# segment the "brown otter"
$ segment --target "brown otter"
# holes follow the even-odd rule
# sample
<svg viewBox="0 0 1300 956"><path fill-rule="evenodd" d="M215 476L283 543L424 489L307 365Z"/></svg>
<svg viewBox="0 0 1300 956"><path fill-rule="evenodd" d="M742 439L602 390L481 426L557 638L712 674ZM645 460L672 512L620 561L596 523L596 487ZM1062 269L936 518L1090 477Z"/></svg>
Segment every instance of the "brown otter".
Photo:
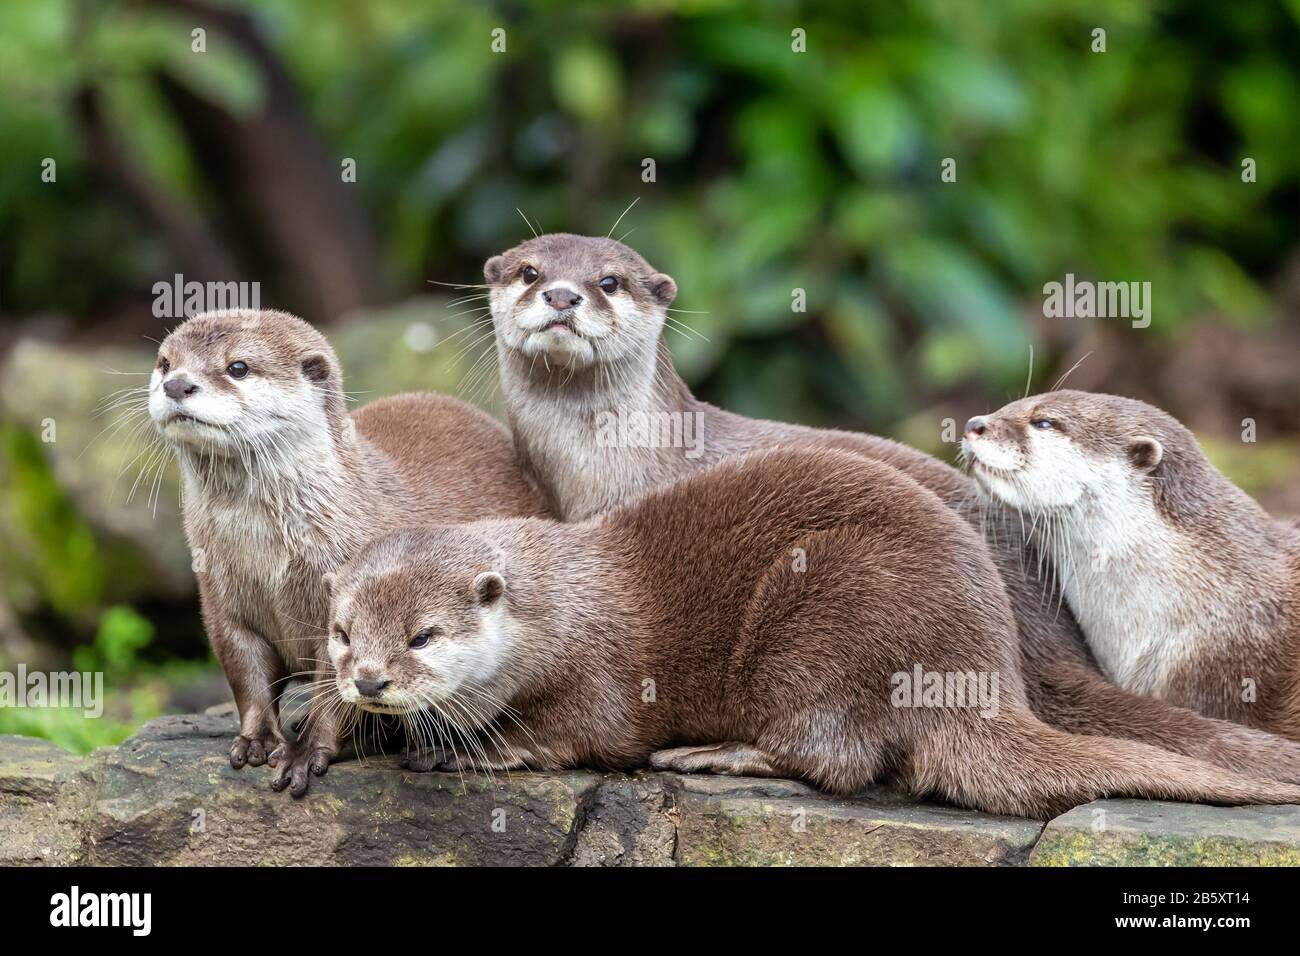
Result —
<svg viewBox="0 0 1300 956"><path fill-rule="evenodd" d="M834 794L849 794L883 778L975 810L1045 818L1098 797L1119 795L1228 803L1300 801L1300 786L1237 776L1213 765L1131 741L1072 735L1041 723L1030 711L1019 671L1014 619L997 570L974 529L915 481L883 463L835 450L777 450L739 457L580 524L514 518L406 531L374 541L343 567L332 587L330 652L340 701L371 711L400 714L425 731L434 755L423 764L447 770L561 769L582 766L627 770L653 764L674 769L801 777ZM311 771L324 772L330 752L302 752L280 769L300 794Z"/></svg>
<svg viewBox="0 0 1300 956"><path fill-rule="evenodd" d="M278 760L284 741L277 710L285 680L322 664L327 592L320 580L372 538L418 522L461 521L494 516L543 514L544 506L515 464L509 435L500 423L456 398L412 393L378 400L348 414L338 360L323 336L300 318L271 310L200 314L184 322L163 340L150 381L148 407L158 431L174 450L181 469L185 526L194 556L206 629L232 689L240 715L240 731L229 756L233 767Z"/></svg>
<svg viewBox="0 0 1300 956"><path fill-rule="evenodd" d="M1064 389L1019 400L967 423L963 446L977 482L993 499L1025 517L1031 547L1050 563L1054 577L1104 672L1120 686L1208 714L1300 739L1300 532L1294 523L1275 520L1212 465L1189 430L1164 411L1138 400Z"/></svg>
<svg viewBox="0 0 1300 956"><path fill-rule="evenodd" d="M522 467L547 495L552 509L564 520L581 520L730 457L758 449L790 446L842 448L888 463L924 484L969 521L981 523L980 500L975 484L953 467L902 444L871 435L811 428L744 418L697 400L676 372L662 334L677 285L627 246L609 239L559 234L534 238L486 262L502 387ZM1023 566L1017 525L996 514L987 516L989 540L1015 609L1027 692L1034 711L1048 723L1071 732L1132 738L1246 773L1300 782L1300 745L1260 731L1208 717L1115 687L1097 669L1068 610L1043 599L1041 585Z"/></svg>

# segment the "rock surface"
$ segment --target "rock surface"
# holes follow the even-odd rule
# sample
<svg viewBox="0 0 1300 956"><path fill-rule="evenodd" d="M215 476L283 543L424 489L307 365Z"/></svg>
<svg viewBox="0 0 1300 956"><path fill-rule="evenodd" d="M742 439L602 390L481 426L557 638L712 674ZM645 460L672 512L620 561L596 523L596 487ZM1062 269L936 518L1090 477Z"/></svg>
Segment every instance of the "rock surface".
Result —
<svg viewBox="0 0 1300 956"><path fill-rule="evenodd" d="M86 862L85 827L94 797L93 758L79 758L46 741L31 738L7 736L0 738L0 865L66 865Z"/></svg>
<svg viewBox="0 0 1300 956"><path fill-rule="evenodd" d="M1300 807L1233 809L1127 800L1102 801L1072 810L1047 824L923 803L880 787L849 800L832 799L794 781L647 773L630 775L581 772L486 777L407 773L389 756L339 762L301 801L269 791L269 769L231 770L225 756L236 725L227 708L205 714L159 718L121 745L81 758L31 738L0 737L0 865L275 865L280 864L669 866L674 865L1081 865L1300 864Z"/></svg>
<svg viewBox="0 0 1300 956"><path fill-rule="evenodd" d="M1073 866L1106 865L1179 866L1300 866L1300 806L1263 806L1224 808L1201 805L1125 799L1094 802L1074 809L1050 822L1032 853L1031 862L1036 865Z"/></svg>

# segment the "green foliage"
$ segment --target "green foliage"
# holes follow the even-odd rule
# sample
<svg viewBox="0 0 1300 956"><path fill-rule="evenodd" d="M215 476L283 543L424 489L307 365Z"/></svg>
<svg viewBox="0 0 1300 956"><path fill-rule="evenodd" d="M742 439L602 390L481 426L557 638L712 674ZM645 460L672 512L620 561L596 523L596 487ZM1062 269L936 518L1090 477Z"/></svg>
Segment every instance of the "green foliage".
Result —
<svg viewBox="0 0 1300 956"><path fill-rule="evenodd" d="M516 207L549 230L603 234L638 197L616 231L678 281L680 318L701 335L671 335L675 361L704 396L743 413L888 431L925 445L936 430L921 412L945 398L1019 393L1031 343L1047 375L1046 344L1025 316L1040 309L1043 284L1063 277L1152 282L1155 319L1143 342L1157 355L1206 312L1257 328L1276 321L1265 291L1295 246L1295 197L1300 191L1299 0L1265 4L1194 0L1137 5L1119 0L1010 0L1000 3L737 0L527 0L501 5L455 0L209 0L251 12L334 160L355 158L358 178L348 189L382 239L384 275L401 295L428 292L426 280L477 283L483 259L528 235ZM172 260L139 214L90 162L77 121L78 95L95 90L114 140L162 198L202 222L231 249L257 249L257 237L243 234L233 199L204 167L201 140L169 103L161 75L237 118L256 119L273 92L246 50L209 23L206 54L190 51L194 17L169 14L165 3L8 0L0 5L0 249L0 288L6 313L63 312L90 326L109 308L142 303ZM113 577L144 563L94 536L48 466L37 436L0 422L0 574L5 602L23 614L35 609L94 639L74 651L76 665L110 674L115 712L96 722L56 711L0 711L0 731L42 733L78 750L109 742L163 705L165 686L204 664L159 663L152 627L136 610L114 606ZM376 335L364 348L398 350L395 378L435 388L446 378L422 357ZM1254 455L1233 476L1285 473L1286 458ZM249 275L274 287L277 264L270 256ZM1258 182L1241 182L1243 158L1256 160ZM808 53L791 51L793 28L806 31ZM1107 51L1093 53L1091 31L1105 26ZM57 183L40 181L45 159L57 160ZM941 182L941 163L956 160L957 182ZM506 52L492 52L494 29L506 29ZM793 289L805 291L807 311L791 311ZM653 184L641 180L647 157L657 165Z"/></svg>
<svg viewBox="0 0 1300 956"><path fill-rule="evenodd" d="M156 715L157 711L138 714L132 712L127 720L115 720L107 718L91 719L84 716L81 710L73 708L5 708L0 710L0 734L24 735L45 738L72 752L84 754L102 746L116 745L126 739L142 721Z"/></svg>
<svg viewBox="0 0 1300 956"><path fill-rule="evenodd" d="M84 675L103 674L104 712L101 717L88 717L82 708L43 707L39 708L0 707L0 734L23 734L47 738L74 752L86 753L98 747L120 743L145 721L162 713L174 688L202 679L209 672L210 661L168 661L160 664L148 662L140 655L154 640L154 624L130 607L112 606L101 614L93 642L73 649L71 667ZM0 666L13 667L12 662L0 661Z"/></svg>
<svg viewBox="0 0 1300 956"><path fill-rule="evenodd" d="M115 575L139 574L139 557L123 554L119 546L100 541L79 514L47 463L39 437L8 424L0 425L0 566L4 601L11 607L38 611L72 633L93 625L93 641L72 648L69 664L76 672L103 674L106 710L102 717L88 718L80 708L0 708L0 734L24 734L45 737L72 751L83 752L124 740L140 723L162 712L172 686L198 679L211 665L207 660L151 663L141 655L154 640L154 624L128 606L105 606ZM13 669L18 662L0 659L0 669Z"/></svg>
<svg viewBox="0 0 1300 956"><path fill-rule="evenodd" d="M94 612L103 597L109 570L93 532L80 516L47 464L39 437L0 421L0 472L6 492L0 499L0 564L6 601L21 608L30 605L35 594L61 616L77 618Z"/></svg>
<svg viewBox="0 0 1300 956"><path fill-rule="evenodd" d="M147 647L155 637L153 624L130 607L114 606L105 610L101 616L98 629L92 645L75 648L73 660L75 668L83 672L102 671L110 682L127 676L138 668L138 652Z"/></svg>
<svg viewBox="0 0 1300 956"><path fill-rule="evenodd" d="M483 257L522 236L518 205L549 229L602 233L634 196L643 200L619 229L679 280L683 307L708 313L688 318L712 341L680 344L683 367L723 402L744 377L741 338L788 348L806 331L843 343L849 315L866 315L895 349L793 350L807 380L839 376L876 383L842 407L822 396L810 411L882 426L900 409L962 384L1001 390L1021 375L1031 334L1017 316L1062 274L1153 282L1158 310L1152 335L1172 335L1196 314L1213 309L1247 322L1268 320L1268 302L1259 290L1295 239L1293 199L1300 177L1295 5L1225 4L1201 0L1152 7L1064 0L967 5L928 0L889 4L657 0L628 4L525 2L502 9L470 3L236 1L257 11L259 26L289 68L334 154L358 160L358 188L387 245L389 274L405 289L420 290L428 277L474 281ZM0 134L8 145L0 204L0 244L16 251L10 295L21 307L84 306L119 290L147 288L156 253L112 194L96 190L69 119L69 98L83 82L102 88L121 138L174 196L204 208L214 204L154 84L159 70L239 115L254 115L263 101L262 78L234 43L210 28L207 54L190 53L190 25L153 6L15 0L0 15L0 66L19 80L0 89ZM64 157L58 189L35 185L41 156ZM793 287L809 289L810 311L790 313ZM1239 180L1245 155L1258 161L1258 183ZM958 182L940 183L940 162L957 160ZM657 183L640 182L641 160L658 162ZM808 53L791 52L790 31L806 30ZM1091 51L1091 30L1107 27L1107 51ZM843 305L849 288L871 292L872 302ZM506 29L506 53L490 49L495 27Z"/></svg>

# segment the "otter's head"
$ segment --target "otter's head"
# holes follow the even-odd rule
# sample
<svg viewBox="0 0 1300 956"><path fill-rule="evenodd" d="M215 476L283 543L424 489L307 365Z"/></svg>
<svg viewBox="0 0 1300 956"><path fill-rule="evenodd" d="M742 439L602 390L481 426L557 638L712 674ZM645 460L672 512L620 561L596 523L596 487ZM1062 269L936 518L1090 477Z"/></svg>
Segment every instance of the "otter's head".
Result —
<svg viewBox="0 0 1300 956"><path fill-rule="evenodd" d="M502 671L509 657L514 631L506 585L492 546L472 532L446 527L399 532L372 543L326 582L331 590L328 653L335 670L336 687L343 700L367 711L405 714L446 704L445 712L462 722L467 715L490 719L504 702Z"/></svg>
<svg viewBox="0 0 1300 956"><path fill-rule="evenodd" d="M1066 511L1140 494L1158 504L1170 500L1169 489L1161 487L1177 465L1187 469L1205 461L1191 433L1168 414L1139 400L1064 389L1014 401L991 414L968 420L962 442L962 453L982 490L998 501L1026 513Z"/></svg>
<svg viewBox="0 0 1300 956"><path fill-rule="evenodd" d="M164 339L150 380L148 408L158 432L176 447L224 457L245 455L250 447L283 449L296 434L327 429L336 434L347 422L339 362L324 337L306 322L288 314L271 311L236 311L199 314L181 324Z"/></svg>
<svg viewBox="0 0 1300 956"><path fill-rule="evenodd" d="M527 241L486 261L484 273L490 288L490 302L496 334L503 347L528 357L543 356L548 363L581 369L598 363L618 361L636 353L650 354L661 333L667 308L676 297L676 284L670 276L656 271L634 250L613 239L563 234L547 234Z"/></svg>

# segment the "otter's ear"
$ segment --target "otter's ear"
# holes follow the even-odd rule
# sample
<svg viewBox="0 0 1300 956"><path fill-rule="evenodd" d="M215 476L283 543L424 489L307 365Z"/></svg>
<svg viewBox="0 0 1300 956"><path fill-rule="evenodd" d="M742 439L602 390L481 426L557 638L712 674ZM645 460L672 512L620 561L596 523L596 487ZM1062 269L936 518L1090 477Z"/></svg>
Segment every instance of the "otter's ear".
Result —
<svg viewBox="0 0 1300 956"><path fill-rule="evenodd" d="M327 593L332 596L337 579L335 573L326 573L322 575L321 580L326 589Z"/></svg>
<svg viewBox="0 0 1300 956"><path fill-rule="evenodd" d="M485 277L490 284L498 284L502 282L505 276L506 260L504 256L498 255L490 258L485 262L483 271Z"/></svg>
<svg viewBox="0 0 1300 956"><path fill-rule="evenodd" d="M328 381L332 373L331 364L327 356L319 353L312 353L303 358L301 365L304 376L310 381L319 383Z"/></svg>
<svg viewBox="0 0 1300 956"><path fill-rule="evenodd" d="M651 294L658 304L666 307L673 302L677 294L677 285L670 275L660 273L656 273L649 278L648 285Z"/></svg>
<svg viewBox="0 0 1300 956"><path fill-rule="evenodd" d="M1158 466L1163 458L1163 445L1156 439L1149 436L1136 436L1129 440L1126 451L1130 461L1139 471L1150 472Z"/></svg>
<svg viewBox="0 0 1300 956"><path fill-rule="evenodd" d="M485 608L495 606L504 594L505 582L502 576L494 571L488 571L478 574L473 583L473 591L478 604Z"/></svg>

